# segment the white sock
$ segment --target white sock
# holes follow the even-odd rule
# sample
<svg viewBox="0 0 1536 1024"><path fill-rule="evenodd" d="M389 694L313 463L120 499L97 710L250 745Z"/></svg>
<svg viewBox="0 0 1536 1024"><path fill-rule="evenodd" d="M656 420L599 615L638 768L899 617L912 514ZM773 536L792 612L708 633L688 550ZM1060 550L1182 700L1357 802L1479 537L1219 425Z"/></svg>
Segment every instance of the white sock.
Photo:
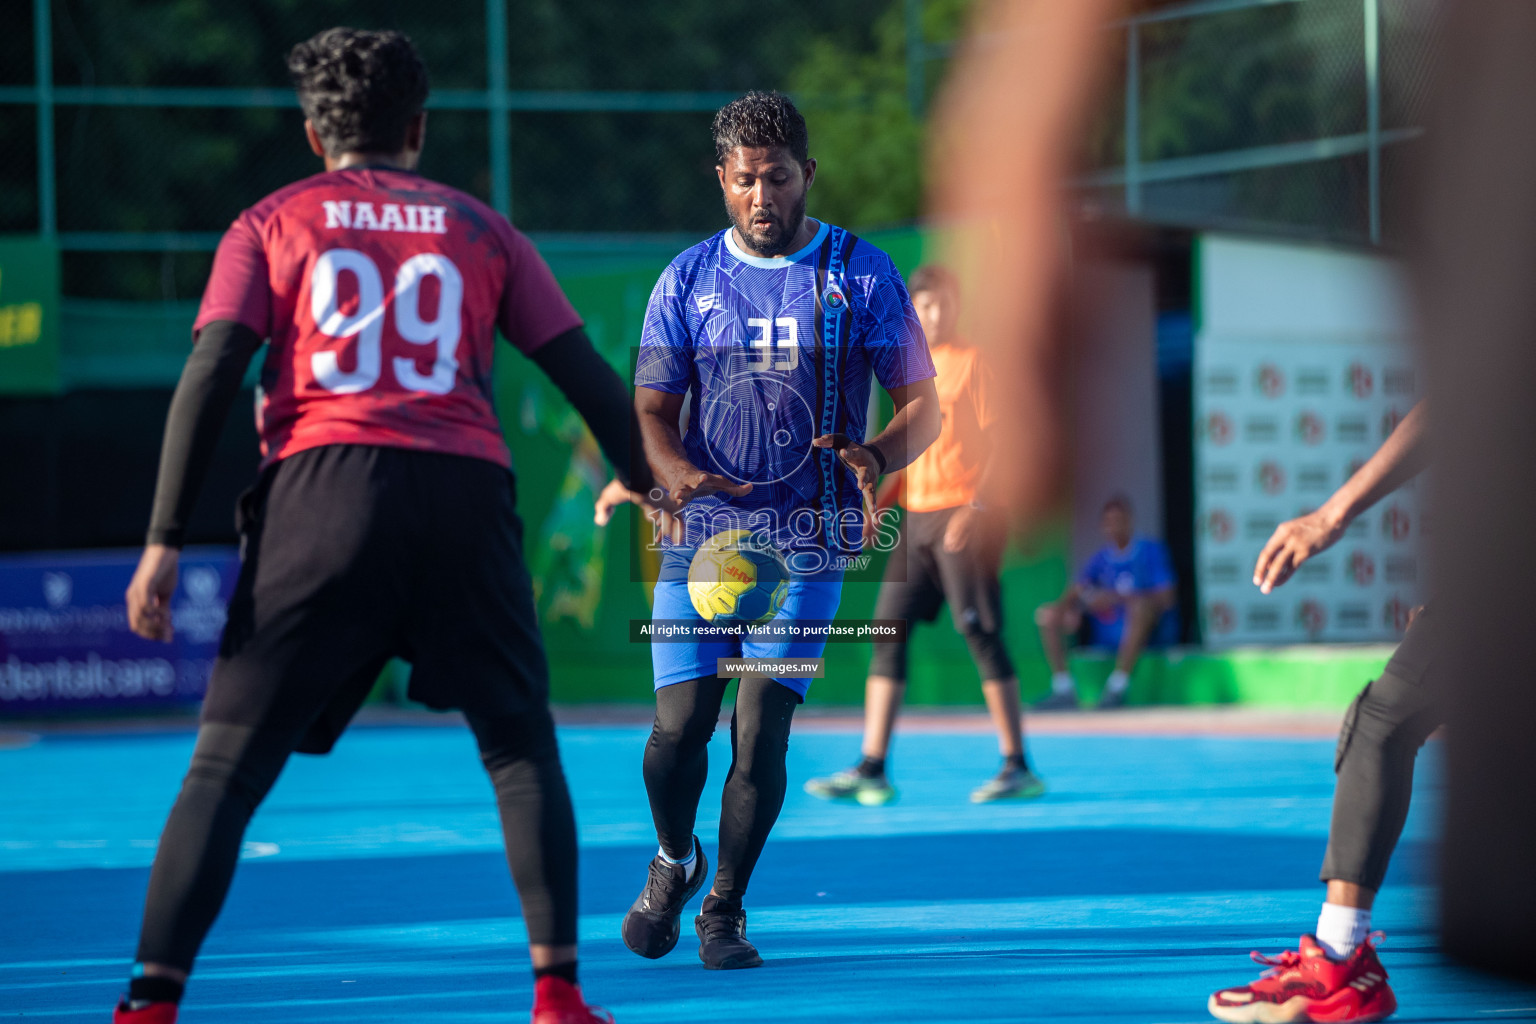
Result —
<svg viewBox="0 0 1536 1024"><path fill-rule="evenodd" d="M664 861L671 864L684 866L685 872L685 881L690 881L697 867L697 852L696 847L690 849L690 853L685 859L679 860L671 857L663 848L658 848L659 855Z"/></svg>
<svg viewBox="0 0 1536 1024"><path fill-rule="evenodd" d="M1060 694L1070 694L1075 692L1073 678L1068 672L1063 671L1053 673L1051 683L1053 693Z"/></svg>
<svg viewBox="0 0 1536 1024"><path fill-rule="evenodd" d="M1325 902L1322 907L1315 933L1315 937L1331 959L1342 961L1350 956L1366 939L1370 932L1371 911Z"/></svg>
<svg viewBox="0 0 1536 1024"><path fill-rule="evenodd" d="M1122 670L1116 669L1109 676L1105 685L1106 692L1114 694L1123 693L1128 687L1130 679L1129 674Z"/></svg>

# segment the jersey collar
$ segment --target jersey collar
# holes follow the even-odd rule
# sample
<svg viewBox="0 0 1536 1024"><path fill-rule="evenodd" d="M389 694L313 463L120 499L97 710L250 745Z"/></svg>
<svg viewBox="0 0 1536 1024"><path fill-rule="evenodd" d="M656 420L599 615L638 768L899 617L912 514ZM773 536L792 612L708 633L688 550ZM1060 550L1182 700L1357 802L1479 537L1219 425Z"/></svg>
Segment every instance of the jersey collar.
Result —
<svg viewBox="0 0 1536 1024"><path fill-rule="evenodd" d="M727 228L724 233L726 246L731 255L739 261L753 267L765 269L781 269L801 260L818 250L825 240L831 229L826 221L821 221L818 231L811 241L801 249L791 254L777 257L762 257L751 255L740 248L734 240L734 228Z"/></svg>

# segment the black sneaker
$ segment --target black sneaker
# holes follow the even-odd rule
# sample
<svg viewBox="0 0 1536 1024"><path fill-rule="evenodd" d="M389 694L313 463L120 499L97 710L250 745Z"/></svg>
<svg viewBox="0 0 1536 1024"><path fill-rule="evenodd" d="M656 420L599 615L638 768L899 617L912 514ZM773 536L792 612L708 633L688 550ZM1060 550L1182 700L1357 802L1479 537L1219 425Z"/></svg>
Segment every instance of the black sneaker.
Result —
<svg viewBox="0 0 1536 1024"><path fill-rule="evenodd" d="M718 896L710 895L705 898L702 911L695 919L696 931L700 941L699 957L706 969L721 970L752 968L761 966L763 961L757 950L745 936L746 914L739 906L732 906Z"/></svg>
<svg viewBox="0 0 1536 1024"><path fill-rule="evenodd" d="M679 918L687 902L699 891L708 875L708 862L698 838L693 836L696 863L691 881L686 879L684 867L666 861L659 854L650 862L648 877L644 888L623 919L621 930L622 939L627 948L643 957L654 959L664 956L674 948L679 938Z"/></svg>

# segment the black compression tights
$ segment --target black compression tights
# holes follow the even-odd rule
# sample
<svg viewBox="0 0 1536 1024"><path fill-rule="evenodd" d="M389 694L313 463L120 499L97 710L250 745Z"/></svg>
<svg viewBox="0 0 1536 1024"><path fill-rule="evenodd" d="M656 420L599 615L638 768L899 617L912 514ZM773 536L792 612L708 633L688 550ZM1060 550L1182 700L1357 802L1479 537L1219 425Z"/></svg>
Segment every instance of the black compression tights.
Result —
<svg viewBox="0 0 1536 1024"><path fill-rule="evenodd" d="M276 780L293 747L294 737L243 726L205 722L200 729L189 772L162 834L151 875L137 959L188 971L228 892L250 817ZM576 943L576 834L571 804L548 711L541 710L513 718L469 719L496 792L511 870L518 890L531 944L570 945Z"/></svg>
<svg viewBox="0 0 1536 1024"><path fill-rule="evenodd" d="M783 804L787 787L786 758L792 714L802 698L783 684L761 677L747 677L740 681L731 727L733 762L723 789L718 862L713 891L730 901L739 902ZM670 856L681 859L691 852L697 808L707 776L707 745L717 722L728 680L706 677L663 687L656 692L657 706L655 722L644 756L644 776L660 845Z"/></svg>

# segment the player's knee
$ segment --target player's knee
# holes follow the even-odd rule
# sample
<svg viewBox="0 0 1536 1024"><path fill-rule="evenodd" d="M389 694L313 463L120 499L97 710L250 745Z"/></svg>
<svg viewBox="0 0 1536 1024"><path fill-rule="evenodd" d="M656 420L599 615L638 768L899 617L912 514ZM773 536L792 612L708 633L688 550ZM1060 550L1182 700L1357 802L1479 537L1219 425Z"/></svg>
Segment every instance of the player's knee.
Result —
<svg viewBox="0 0 1536 1024"><path fill-rule="evenodd" d="M219 799L231 798L253 813L274 784L291 750L290 739L284 734L246 726L221 723L206 723L201 726L184 784L184 791L197 790L214 791Z"/></svg>
<svg viewBox="0 0 1536 1024"><path fill-rule="evenodd" d="M228 757L213 753L201 752L194 754L184 784L184 791L199 789L215 791L219 799L232 799L252 814L276 782L277 771L264 769L261 762L238 757Z"/></svg>
<svg viewBox="0 0 1536 1024"><path fill-rule="evenodd" d="M878 676L899 681L906 681L908 648L906 643L877 643L874 647L868 672L870 676Z"/></svg>
<svg viewBox="0 0 1536 1024"><path fill-rule="evenodd" d="M972 658L982 679L988 680L1011 679L1015 673L1014 667L1000 633L993 631L972 630L963 634Z"/></svg>
<svg viewBox="0 0 1536 1024"><path fill-rule="evenodd" d="M538 709L522 714L491 717L467 716L480 748L482 763L495 781L503 775L525 773L532 777L560 768L558 747L553 720L547 709Z"/></svg>
<svg viewBox="0 0 1536 1024"><path fill-rule="evenodd" d="M1395 758L1412 758L1438 724L1438 718L1415 705L1411 685L1389 674L1385 674L1365 687L1346 711L1336 751L1335 770L1340 770L1347 759L1375 762Z"/></svg>
<svg viewBox="0 0 1536 1024"><path fill-rule="evenodd" d="M746 728L738 734L734 758L734 770L752 784L757 785L767 783L785 775L787 771L788 735L759 728Z"/></svg>
<svg viewBox="0 0 1536 1024"><path fill-rule="evenodd" d="M649 745L687 751L701 749L706 746L712 737L718 721L717 714L698 713L683 715L666 714L658 707Z"/></svg>

